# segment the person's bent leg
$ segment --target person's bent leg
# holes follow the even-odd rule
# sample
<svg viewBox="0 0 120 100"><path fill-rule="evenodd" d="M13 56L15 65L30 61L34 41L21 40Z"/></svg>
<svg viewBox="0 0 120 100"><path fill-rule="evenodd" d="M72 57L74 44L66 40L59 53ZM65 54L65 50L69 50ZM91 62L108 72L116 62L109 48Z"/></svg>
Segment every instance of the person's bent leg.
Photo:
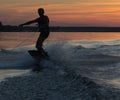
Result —
<svg viewBox="0 0 120 100"><path fill-rule="evenodd" d="M36 46L36 47L39 51L44 49L42 47L43 45L43 43L46 38L45 38L41 36L40 36L37 41Z"/></svg>

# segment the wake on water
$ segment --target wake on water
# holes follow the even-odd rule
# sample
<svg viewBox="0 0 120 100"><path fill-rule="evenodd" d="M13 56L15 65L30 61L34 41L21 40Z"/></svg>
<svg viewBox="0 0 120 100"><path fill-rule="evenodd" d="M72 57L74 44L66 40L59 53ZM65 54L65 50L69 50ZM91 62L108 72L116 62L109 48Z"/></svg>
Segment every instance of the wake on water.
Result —
<svg viewBox="0 0 120 100"><path fill-rule="evenodd" d="M44 63L42 64L48 67L53 67L52 66L50 66L50 62L51 64L53 63L57 65L57 67L62 68L60 69L65 69L78 72L78 74L82 74L86 76L89 76L89 74L92 78L97 75L99 77L103 74L102 78L103 77L106 77L104 76L106 72L110 75L110 73L112 77L117 74L119 75L120 55L120 45L105 45L100 43L99 47L95 45L89 48L86 48L80 45L75 45L79 42L68 43L64 42L56 42L54 43L53 43L45 45L45 48L48 53L50 57L50 61L42 61L39 63ZM20 47L15 49L9 50L0 49L0 69L27 69L33 67L35 63L35 60L29 55L27 51L35 48L32 46L28 46L24 47ZM87 40L87 42L82 41L81 43L80 41L79 44L84 42L85 43L89 44ZM114 74L113 69L114 70L116 74L112 75L111 72L113 72ZM93 40L92 43L93 44L96 43L96 42L93 43ZM89 43L91 44L91 42ZM98 41L97 43L98 44Z"/></svg>
<svg viewBox="0 0 120 100"><path fill-rule="evenodd" d="M92 82L89 88L91 88L88 90L92 91L92 88L98 88L98 86L106 86L103 88L104 87L99 87L101 91L102 92L104 93L100 94L104 96L106 95L112 98L109 98L109 100L115 100L119 100L120 98L118 95L120 92L119 90L120 88L120 46L119 44L111 45L106 45L100 42L97 42L97 43L93 41L89 42L90 41L82 41L78 42L73 42L72 43L66 42L58 42L46 44L44 48L48 53L50 57L50 60L41 60L39 64L46 68L57 71L59 74L64 75L71 75L77 78L74 79L76 79L80 76L84 77L77 80L74 82L78 82L80 79L88 82ZM29 46L25 47L22 47L11 50L5 50L1 49L0 52L0 59L1 57L0 65L0 69L30 69L34 66L35 62L35 60L28 54L27 50L34 49L33 46ZM89 48L87 48L78 44L87 44L91 43L91 42L95 44L94 46L90 46ZM108 100L108 99L103 99L98 98L96 99L93 100ZM100 91L96 91L96 92L100 92ZM112 96L111 94L112 92L113 94ZM83 100L87 100L89 99L85 99ZM114 96L114 99L112 97L113 96ZM115 88L116 86L116 90Z"/></svg>

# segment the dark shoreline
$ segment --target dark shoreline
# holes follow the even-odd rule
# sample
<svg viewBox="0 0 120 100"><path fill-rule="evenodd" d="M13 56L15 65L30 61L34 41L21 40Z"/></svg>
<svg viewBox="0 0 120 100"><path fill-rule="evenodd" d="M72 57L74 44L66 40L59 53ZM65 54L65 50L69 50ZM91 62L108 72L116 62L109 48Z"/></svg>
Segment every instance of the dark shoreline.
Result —
<svg viewBox="0 0 120 100"><path fill-rule="evenodd" d="M120 27L50 27L50 31L53 32L120 32ZM28 27L24 27L10 26L1 26L0 28L0 32L36 32L39 30L37 29L39 28L30 26Z"/></svg>

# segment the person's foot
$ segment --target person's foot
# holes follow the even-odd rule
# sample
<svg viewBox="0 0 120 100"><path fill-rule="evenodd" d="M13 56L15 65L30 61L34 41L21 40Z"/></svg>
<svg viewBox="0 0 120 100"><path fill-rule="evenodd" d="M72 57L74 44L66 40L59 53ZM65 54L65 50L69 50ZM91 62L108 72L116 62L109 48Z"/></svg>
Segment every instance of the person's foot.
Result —
<svg viewBox="0 0 120 100"><path fill-rule="evenodd" d="M38 50L40 54L42 54L43 57L48 58L49 58L49 56L47 52L42 48Z"/></svg>
<svg viewBox="0 0 120 100"><path fill-rule="evenodd" d="M41 49L38 50L39 53L43 53L43 50Z"/></svg>

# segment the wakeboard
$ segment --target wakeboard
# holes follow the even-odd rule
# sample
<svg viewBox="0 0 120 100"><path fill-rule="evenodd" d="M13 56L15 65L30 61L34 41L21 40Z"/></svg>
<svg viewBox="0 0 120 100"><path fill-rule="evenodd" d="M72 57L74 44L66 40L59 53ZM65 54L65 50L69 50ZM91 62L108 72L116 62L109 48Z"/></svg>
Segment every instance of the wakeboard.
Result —
<svg viewBox="0 0 120 100"><path fill-rule="evenodd" d="M28 53L36 60L36 64L34 66L33 65L32 72L37 72L37 73L43 70L44 69L42 65L41 66L39 62L44 59L45 60L49 60L49 56L48 56L47 52L43 51L33 50L28 50Z"/></svg>
<svg viewBox="0 0 120 100"><path fill-rule="evenodd" d="M28 50L28 53L36 60L47 59L48 61L49 57L48 55L47 52L44 51L43 53L43 51L33 50Z"/></svg>

